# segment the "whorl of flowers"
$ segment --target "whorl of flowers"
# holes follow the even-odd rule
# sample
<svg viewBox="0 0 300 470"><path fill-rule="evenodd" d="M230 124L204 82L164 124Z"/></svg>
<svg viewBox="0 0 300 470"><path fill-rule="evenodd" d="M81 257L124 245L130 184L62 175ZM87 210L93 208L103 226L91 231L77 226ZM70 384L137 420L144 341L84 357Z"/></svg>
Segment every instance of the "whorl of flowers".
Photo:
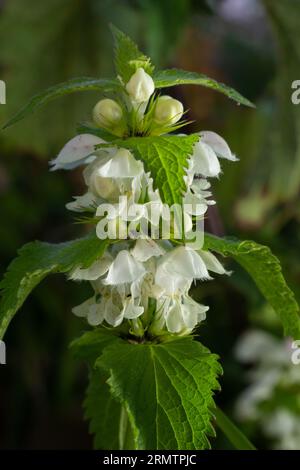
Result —
<svg viewBox="0 0 300 470"><path fill-rule="evenodd" d="M108 246L105 254L87 269L76 268L69 277L75 281L90 280L94 292L93 296L72 310L76 316L85 317L89 324L95 326L102 324L107 326L124 328L132 335L151 338L172 333L183 335L188 334L205 318L208 307L194 301L188 294L194 280L209 280L212 273L225 274L224 268L212 253L200 249L195 251L188 243L175 244L173 239L153 239L138 232L126 237L128 223L134 221L137 228L143 224L156 224L151 214L154 207L164 218L164 208L158 188L154 188L152 175L145 171L143 162L136 159L128 149L112 145L96 135L86 133L78 135L66 144L52 164L52 169L70 169L84 165L83 177L87 188L85 194L76 197L66 206L69 210L88 213L91 220L96 222L96 232L99 236L104 224L108 226L108 235L119 234ZM187 121L182 121L184 112L182 103L171 97L156 94L153 79L142 68L138 68L127 83L122 83L122 90L118 96L103 99L96 104L92 113L94 125L120 138L131 136L156 136L169 133L182 127ZM198 210L184 211L185 227L192 228L195 217L204 217L209 205L215 203L211 198L209 177L218 177L221 172L219 158L236 160L225 141L214 132L204 131L199 133L199 140L194 146L185 177L186 191L183 197L183 203L189 203ZM114 207L114 216L105 215L102 210L106 203ZM130 209L125 211L124 204Z"/></svg>

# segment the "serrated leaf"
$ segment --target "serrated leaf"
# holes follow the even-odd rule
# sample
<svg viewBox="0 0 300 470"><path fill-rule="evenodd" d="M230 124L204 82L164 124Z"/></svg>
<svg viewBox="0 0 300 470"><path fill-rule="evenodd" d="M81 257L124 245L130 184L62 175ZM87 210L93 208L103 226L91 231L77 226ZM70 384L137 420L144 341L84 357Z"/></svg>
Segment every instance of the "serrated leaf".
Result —
<svg viewBox="0 0 300 470"><path fill-rule="evenodd" d="M77 126L77 130L78 134L91 134L96 136L102 139L107 142L110 142L115 140L116 139L116 135L114 135L107 131L106 129L102 128L98 128L89 123L81 123Z"/></svg>
<svg viewBox="0 0 300 470"><path fill-rule="evenodd" d="M67 272L76 267L89 267L96 259L102 255L107 245L107 240L100 240L94 235L72 241L58 244L51 244L37 241L24 245L19 252L19 256L10 264L6 273L0 284L1 293L0 310L0 339L2 338L10 322L27 297L33 289L39 283L50 273L60 273Z"/></svg>
<svg viewBox="0 0 300 470"><path fill-rule="evenodd" d="M214 390L219 388L217 376L221 371L216 356L212 354L203 346L190 337L186 337L166 343L156 344L133 344L120 340L114 344L105 348L102 355L96 362L96 366L106 371L110 376L108 383L115 398L119 400L128 412L134 432L136 443L138 449L164 449L168 450L199 449L209 448L209 442L207 436L213 434L213 429L211 425L212 411L214 404L212 396Z"/></svg>
<svg viewBox="0 0 300 470"><path fill-rule="evenodd" d="M199 139L199 135L194 134L187 136L180 136L174 135L162 136L134 137L123 140L119 139L114 141L114 144L132 151L137 159L143 161L146 171L150 172L154 182L154 187L159 189L161 198L166 203L170 205L176 203L181 204L183 195L186 191L186 185L184 178L188 164L188 158L193 152L193 146Z"/></svg>
<svg viewBox="0 0 300 470"><path fill-rule="evenodd" d="M300 339L300 317L299 306L295 298L294 294L288 286L283 275L280 262L268 247L248 240L242 241L231 239L223 239L207 234L205 234L205 248L215 251L225 256L230 256L236 260L250 275L263 295L273 308L279 317L283 326L285 335L293 337L295 340Z"/></svg>
<svg viewBox="0 0 300 470"><path fill-rule="evenodd" d="M44 105L51 101L52 101L67 94L84 91L100 91L104 92L115 91L119 89L120 85L117 80L109 79L102 79L87 77L83 77L79 78L75 78L65 82L55 85L32 97L28 103L2 127L4 129L14 124Z"/></svg>
<svg viewBox="0 0 300 470"><path fill-rule="evenodd" d="M115 341L119 341L118 333L115 328L107 328L99 327L86 332L78 338L72 341L70 346L75 358L85 360L92 366L93 366L96 360L102 353L104 348L109 345L114 343Z"/></svg>
<svg viewBox="0 0 300 470"><path fill-rule="evenodd" d="M166 69L168 70L156 71L153 77L156 88L161 88L170 87L178 85L200 85L217 91L225 95L239 104L242 104L249 107L255 107L255 105L245 98L238 92L232 88L226 85L208 77L206 75L197 73L178 69Z"/></svg>
<svg viewBox="0 0 300 470"><path fill-rule="evenodd" d="M111 29L113 33L115 45L115 66L117 74L121 77L124 83L127 83L131 77L140 66L150 75L152 75L154 68L149 58L141 52L139 50L137 45L130 38L117 28L111 24Z"/></svg>
<svg viewBox="0 0 300 470"><path fill-rule="evenodd" d="M83 405L85 412L85 418L89 420L89 432L94 435L94 449L111 450L116 450L120 448L119 430L122 408L119 402L114 399L106 382L107 378L104 374L97 371L90 372L89 384L86 393L86 397Z"/></svg>

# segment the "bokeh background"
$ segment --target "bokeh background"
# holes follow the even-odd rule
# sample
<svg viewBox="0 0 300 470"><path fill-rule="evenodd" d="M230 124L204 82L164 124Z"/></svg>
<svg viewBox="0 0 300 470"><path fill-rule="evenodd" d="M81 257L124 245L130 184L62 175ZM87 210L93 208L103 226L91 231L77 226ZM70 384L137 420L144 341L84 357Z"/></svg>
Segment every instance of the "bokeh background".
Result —
<svg viewBox="0 0 300 470"><path fill-rule="evenodd" d="M210 129L220 133L240 159L238 163L223 162L223 177L213 182L213 189L219 205L210 212L206 228L218 235L234 235L243 239L250 238L268 245L281 260L286 278L300 301L300 230L299 226L300 148L300 106L291 104L291 82L300 78L300 0L0 0L0 77L7 83L7 105L0 105L0 125L34 94L50 85L78 76L111 76L113 72L112 40L108 24L112 22L139 43L141 49L152 58L157 67L173 66L204 73L235 88L257 105L255 110L239 107L222 95L204 88L189 86L172 88L172 95L183 101L193 122L189 131ZM71 314L71 308L86 298L89 287L83 284L75 287L62 276L57 275L46 280L35 290L13 322L7 333L7 366L0 366L0 448L55 448L84 449L92 446L87 423L83 421L81 405L87 378L86 366L76 363L68 349L69 341L82 332L82 323ZM70 239L83 233L86 228L76 224L64 205L84 189L80 171L48 173L48 162L75 133L76 122L87 118L100 95L90 92L67 97L48 105L33 116L0 134L0 268L1 274L23 244L34 239L56 242ZM233 417L235 401L246 385L246 368L238 362L233 351L236 342L242 333L253 327L260 328L280 337L281 327L250 278L236 265L229 262L227 267L235 271L231 277L196 286L193 293L211 307L208 319L199 331L202 342L221 356L223 365L222 394L216 394L217 403ZM261 448L272 448L273 443L262 431L261 423L240 423L254 443ZM230 448L230 444L221 435L212 442L214 448ZM300 400L299 386L286 394L285 400Z"/></svg>

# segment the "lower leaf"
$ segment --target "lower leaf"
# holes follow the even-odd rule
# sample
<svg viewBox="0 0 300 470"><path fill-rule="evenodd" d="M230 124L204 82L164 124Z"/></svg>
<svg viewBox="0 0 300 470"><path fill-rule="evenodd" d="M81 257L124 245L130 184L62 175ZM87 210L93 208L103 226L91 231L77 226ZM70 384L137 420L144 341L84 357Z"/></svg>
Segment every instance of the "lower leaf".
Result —
<svg viewBox="0 0 300 470"><path fill-rule="evenodd" d="M96 362L96 367L106 371L110 376L108 381L112 394L125 408L130 418L135 438L137 449L166 449L170 450L197 449L205 449L210 447L207 435L214 435L214 430L211 424L212 410L214 406L213 391L220 388L216 376L222 371L216 355L212 354L201 344L190 337L187 337L164 343L156 344L134 344L120 339L104 349L102 354Z"/></svg>
<svg viewBox="0 0 300 470"><path fill-rule="evenodd" d="M107 376L97 371L92 371L90 375L89 385L86 394L86 398L84 402L85 416L90 422L89 429L90 433L94 434L94 449L111 450L116 450L120 448L119 430L121 418L122 408L120 404L114 399L106 382Z"/></svg>

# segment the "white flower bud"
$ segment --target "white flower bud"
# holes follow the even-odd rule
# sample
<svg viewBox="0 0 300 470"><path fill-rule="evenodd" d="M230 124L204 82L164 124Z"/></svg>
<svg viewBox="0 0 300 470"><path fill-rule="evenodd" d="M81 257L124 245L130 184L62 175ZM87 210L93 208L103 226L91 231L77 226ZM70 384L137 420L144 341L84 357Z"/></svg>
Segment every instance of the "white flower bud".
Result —
<svg viewBox="0 0 300 470"><path fill-rule="evenodd" d="M123 114L122 109L119 104L115 101L111 99L101 99L95 106L93 110L93 119L96 124L101 127L106 127L111 128L118 124L121 120Z"/></svg>
<svg viewBox="0 0 300 470"><path fill-rule="evenodd" d="M84 171L84 178L87 185L92 194L99 197L110 200L117 200L120 193L119 188L115 179L111 178L104 177L99 174L100 169L103 165L103 160L97 160L87 167Z"/></svg>
<svg viewBox="0 0 300 470"><path fill-rule="evenodd" d="M154 115L154 120L159 124L172 125L179 121L183 114L183 106L181 102L169 96L162 96L157 99Z"/></svg>
<svg viewBox="0 0 300 470"><path fill-rule="evenodd" d="M126 85L126 90L129 95L134 102L138 103L142 103L148 101L151 95L153 94L155 87L153 80L151 76L147 74L143 68L138 68L136 72L132 75L129 81Z"/></svg>

